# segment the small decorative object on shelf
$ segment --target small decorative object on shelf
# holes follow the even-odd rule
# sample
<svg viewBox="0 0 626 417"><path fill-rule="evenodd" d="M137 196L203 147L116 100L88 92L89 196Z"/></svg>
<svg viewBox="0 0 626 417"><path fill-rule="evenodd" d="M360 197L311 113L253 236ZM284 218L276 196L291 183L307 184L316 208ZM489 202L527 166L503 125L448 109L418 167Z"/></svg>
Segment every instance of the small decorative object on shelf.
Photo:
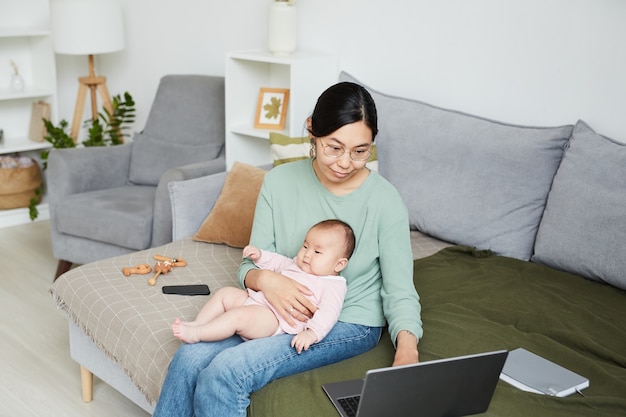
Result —
<svg viewBox="0 0 626 417"><path fill-rule="evenodd" d="M273 0L270 5L269 11L268 28L268 49L273 53L279 55L286 55L290 54L296 50L297 28L297 21L295 0Z"/></svg>
<svg viewBox="0 0 626 417"><path fill-rule="evenodd" d="M11 59L10 63L13 69L11 76L11 78L10 87L13 92L20 92L24 90L24 81L22 77L19 73L19 70L16 63L12 60Z"/></svg>
<svg viewBox="0 0 626 417"><path fill-rule="evenodd" d="M279 130L283 130L285 126L289 97L289 89L267 88L261 88L259 94L254 127L258 128Z"/></svg>
<svg viewBox="0 0 626 417"><path fill-rule="evenodd" d="M51 111L50 104L41 100L39 100L32 103L31 118L29 129L29 139L36 142L43 142L45 136L47 132L44 123L43 119L49 120Z"/></svg>

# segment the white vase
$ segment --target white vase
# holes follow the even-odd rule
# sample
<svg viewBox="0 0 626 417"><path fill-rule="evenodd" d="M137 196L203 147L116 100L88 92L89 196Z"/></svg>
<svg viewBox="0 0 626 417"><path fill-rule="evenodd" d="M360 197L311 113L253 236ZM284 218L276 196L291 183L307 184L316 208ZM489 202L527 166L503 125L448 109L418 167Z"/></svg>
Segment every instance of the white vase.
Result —
<svg viewBox="0 0 626 417"><path fill-rule="evenodd" d="M12 74L11 79L10 87L13 92L20 92L24 90L24 81L21 75L16 74Z"/></svg>
<svg viewBox="0 0 626 417"><path fill-rule="evenodd" d="M279 55L288 55L296 50L296 22L296 7L291 1L272 1L269 8L268 31L268 49L273 53Z"/></svg>

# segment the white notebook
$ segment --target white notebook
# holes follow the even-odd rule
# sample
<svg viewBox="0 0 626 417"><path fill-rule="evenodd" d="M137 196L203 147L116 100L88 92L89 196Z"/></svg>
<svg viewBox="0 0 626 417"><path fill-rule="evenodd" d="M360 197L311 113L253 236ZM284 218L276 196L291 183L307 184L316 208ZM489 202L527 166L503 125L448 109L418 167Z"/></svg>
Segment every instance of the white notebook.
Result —
<svg viewBox="0 0 626 417"><path fill-rule="evenodd" d="M590 383L588 379L542 357L522 348L510 351L500 376L500 379L516 387L525 391L559 397L564 397L588 387Z"/></svg>

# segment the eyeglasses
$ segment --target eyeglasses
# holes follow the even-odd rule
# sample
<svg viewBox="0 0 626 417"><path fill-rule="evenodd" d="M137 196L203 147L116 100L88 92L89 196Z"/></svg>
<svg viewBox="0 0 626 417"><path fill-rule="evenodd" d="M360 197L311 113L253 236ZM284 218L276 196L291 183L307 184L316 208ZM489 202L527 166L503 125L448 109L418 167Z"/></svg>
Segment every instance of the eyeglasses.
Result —
<svg viewBox="0 0 626 417"><path fill-rule="evenodd" d="M323 143L320 138L320 142L322 145L323 151L326 156L333 158L339 158L345 154L346 150L342 147L335 145L327 145ZM367 161L371 154L371 146L366 148L359 148L351 150L349 153L350 158L355 161Z"/></svg>

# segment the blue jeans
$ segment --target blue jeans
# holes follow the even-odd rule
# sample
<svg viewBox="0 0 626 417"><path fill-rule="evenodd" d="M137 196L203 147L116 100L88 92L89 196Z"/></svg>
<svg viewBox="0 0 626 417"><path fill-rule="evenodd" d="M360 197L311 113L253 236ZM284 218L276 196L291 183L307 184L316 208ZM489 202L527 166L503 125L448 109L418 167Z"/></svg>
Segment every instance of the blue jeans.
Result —
<svg viewBox="0 0 626 417"><path fill-rule="evenodd" d="M383 328L338 322L325 338L300 354L290 345L292 335L286 334L244 342L238 335L219 342L204 342L193 344L183 344L176 353L169 367L153 417L205 417L209 416L224 417L234 416L245 417L251 393L260 389L272 380L337 362L365 352L373 348L378 343Z"/></svg>

